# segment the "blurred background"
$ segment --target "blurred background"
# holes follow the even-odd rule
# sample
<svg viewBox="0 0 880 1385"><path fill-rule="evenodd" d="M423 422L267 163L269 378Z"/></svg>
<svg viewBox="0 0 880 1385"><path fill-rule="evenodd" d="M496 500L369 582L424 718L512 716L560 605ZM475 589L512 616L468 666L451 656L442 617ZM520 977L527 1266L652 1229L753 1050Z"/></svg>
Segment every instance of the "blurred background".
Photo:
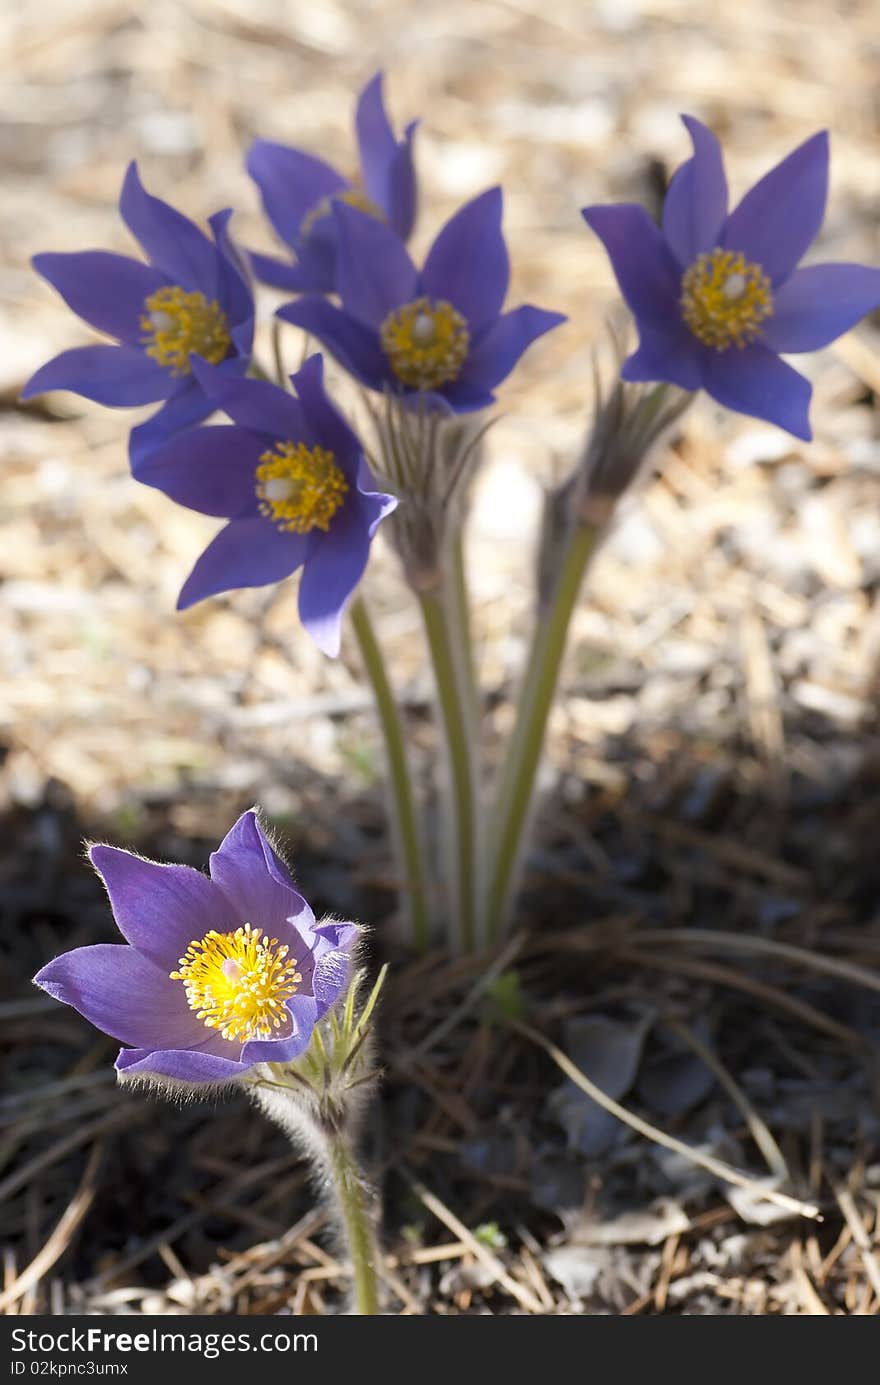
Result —
<svg viewBox="0 0 880 1385"><path fill-rule="evenodd" d="M390 861L383 842L380 749L353 645L328 662L299 631L295 584L220 597L179 616L173 609L181 583L216 526L130 479L125 445L136 411L110 411L61 393L20 407L20 385L51 354L95 339L28 267L34 252L106 248L136 254L115 209L125 165L136 157L146 186L200 221L224 205L236 208L234 232L253 248L275 249L242 158L256 135L308 148L343 169L353 167L355 94L378 67L396 128L418 116L419 251L461 201L500 181L513 274L511 297L568 313L569 323L535 346L502 391L502 419L489 434L468 542L492 744L501 749L531 616L533 543L543 487L569 467L583 437L591 395L591 352L612 371L606 326L625 324L606 257L578 214L588 202L632 199L657 210L669 175L690 150L678 113L695 113L722 138L733 198L817 128L832 130L832 195L814 258L880 262L880 19L873 1L745 0L735 5L664 0L320 0L158 0L148 5L51 1L30 9L0 5L0 158L4 173L0 214L0 648L0 974L15 1103L32 1083L83 1078L95 1119L108 1052L72 1015L49 1012L22 981L59 948L112 936L104 901L79 858L85 834L198 864L241 808L260 801L290 844L303 891L323 907L381 925L390 910ZM880 324L870 321L820 355L798 361L815 383L812 445L699 400L642 492L626 505L596 564L574 626L565 700L554 713L541 836L532 864L548 925L642 912L673 925L711 921L810 944L835 927L869 951L879 877L876 840L880 753L876 715L880 645ZM182 1215L190 1241L136 1262L151 1288L209 1264L217 1243L245 1245L276 1222L277 1209L248 1207L218 1229L183 1198L123 1232L114 1220L161 1167L168 1185L182 1175L160 1130L152 1155L126 1146L102 1184L107 1227L79 1250L78 1272L118 1286L106 1267ZM368 577L425 775L433 749L417 623L388 553L377 544ZM24 1247L7 1276L13 1284L81 1177L87 1141L55 1160L48 1183L17 1177L7 1230ZM45 1153L45 1104L13 1141L16 1156ZM207 1154L201 1205L236 1202ZM422 1160L461 1134L454 1124L421 1149ZM260 297L262 333L280 298ZM204 1143L190 1115L179 1129Z"/></svg>

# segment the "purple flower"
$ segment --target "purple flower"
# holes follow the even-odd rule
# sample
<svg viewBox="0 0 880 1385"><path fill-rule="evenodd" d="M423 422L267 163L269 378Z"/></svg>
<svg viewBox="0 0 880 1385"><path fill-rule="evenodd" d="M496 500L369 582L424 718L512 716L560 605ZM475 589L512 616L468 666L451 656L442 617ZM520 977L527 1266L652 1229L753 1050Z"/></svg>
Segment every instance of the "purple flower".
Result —
<svg viewBox="0 0 880 1385"><path fill-rule="evenodd" d="M564 315L526 305L501 314L509 279L509 261L501 230L502 194L496 187L467 203L440 231L420 272L416 270L400 238L382 223L347 205L334 206L339 238L337 287L343 307L338 308L314 294L280 308L277 315L314 335L356 379L369 388L422 397L431 406L461 412L479 409L494 403L493 389L508 375L530 343L565 319Z"/></svg>
<svg viewBox="0 0 880 1385"><path fill-rule="evenodd" d="M348 203L387 223L404 241L410 235L415 218L416 194L411 142L418 122L409 123L400 142L395 137L384 109L381 72L376 74L361 92L356 110L356 129L360 158L360 172L357 178L347 178L320 159L297 149L257 139L248 153L247 169L259 188L265 211L278 236L295 254L296 264L253 252L250 258L255 273L262 282L289 291L333 292L336 287L337 232L332 210L336 202Z"/></svg>
<svg viewBox="0 0 880 1385"><path fill-rule="evenodd" d="M125 1045L117 1057L116 1070L127 1076L163 1076L187 1083L223 1083L238 1078L260 1062L288 1062L307 1050L316 1023L341 997L349 982L351 955L359 929L354 923L318 923L267 839L254 811L244 812L210 860L210 877L188 866L159 864L105 844L90 847L89 856L107 888L115 919L127 945L101 944L79 948L56 957L35 976L35 983Z"/></svg>
<svg viewBox="0 0 880 1385"><path fill-rule="evenodd" d="M809 139L759 181L729 215L727 186L720 147L714 135L695 118L684 116L695 154L674 175L664 204L661 230L638 204L587 207L582 214L606 247L624 298L637 320L640 347L626 361L621 374L628 381L665 381L690 392L703 388L722 406L775 423L805 441L811 438L808 410L812 386L779 356L824 348L880 303L880 271L852 264L833 263L796 268L820 229L826 201L828 174L828 136L823 132Z"/></svg>
<svg viewBox="0 0 880 1385"><path fill-rule="evenodd" d="M249 379L233 380L200 361L193 367L213 407L220 406L235 424L196 428L174 438L151 453L135 468L136 479L159 489L188 508L230 520L197 561L179 596L179 610L219 592L274 583L303 568L298 604L303 624L323 651L334 657L339 651L342 613L367 564L370 544L380 522L397 504L393 497L377 492L358 439L329 401L324 390L322 357L314 354L292 378L298 399L269 383Z"/></svg>
<svg viewBox="0 0 880 1385"><path fill-rule="evenodd" d="M229 210L209 218L213 240L174 208L144 191L134 162L127 169L120 200L121 216L144 250L149 262L103 251L35 255L33 266L61 295L67 304L93 327L116 340L117 345L94 345L65 351L38 370L23 390L23 398L63 388L105 405L124 407L166 401L149 421L132 431L130 448L132 465L168 436L207 417L214 409L191 370L191 352L206 358L225 374L240 375L248 368L254 329L254 297L228 237Z"/></svg>

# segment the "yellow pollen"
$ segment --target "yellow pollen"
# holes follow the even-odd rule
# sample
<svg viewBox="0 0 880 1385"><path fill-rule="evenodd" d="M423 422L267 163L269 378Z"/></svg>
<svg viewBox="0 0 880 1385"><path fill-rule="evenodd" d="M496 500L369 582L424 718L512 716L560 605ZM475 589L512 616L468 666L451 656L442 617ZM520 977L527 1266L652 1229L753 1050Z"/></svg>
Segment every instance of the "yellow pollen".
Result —
<svg viewBox="0 0 880 1385"><path fill-rule="evenodd" d="M218 364L227 356L231 343L227 319L216 300L209 302L200 291L188 292L177 286L166 286L147 297L140 321L146 353L164 367L168 367L176 377L190 374L189 353L196 353L212 364Z"/></svg>
<svg viewBox="0 0 880 1385"><path fill-rule="evenodd" d="M288 1027L289 1017L285 1003L296 991L303 978L296 968L296 960L288 957L289 949L275 938L266 938L262 930L247 923L233 931L223 934L211 929L202 939L191 942L176 971L170 972L170 979L183 981L188 1005L207 1028L219 1030L223 1038L240 1042L277 1036L277 1030Z"/></svg>
<svg viewBox="0 0 880 1385"><path fill-rule="evenodd" d="M469 350L470 336L465 318L446 301L422 297L405 305L387 316L380 329L380 342L393 371L405 386L429 390L456 380Z"/></svg>
<svg viewBox="0 0 880 1385"><path fill-rule="evenodd" d="M354 185L348 188L323 198L307 212L300 224L300 235L306 237L312 232L317 223L331 214L333 203L340 202L354 207L377 220L385 222L384 213L368 196L361 187Z"/></svg>
<svg viewBox="0 0 880 1385"><path fill-rule="evenodd" d="M684 321L695 336L707 346L722 352L732 346L742 348L759 334L761 323L773 313L773 299L770 281L758 264L747 261L741 253L717 248L699 256L683 276L680 304Z"/></svg>
<svg viewBox="0 0 880 1385"><path fill-rule="evenodd" d="M261 454L256 471L256 491L261 513L273 520L280 530L305 534L316 528L327 531L349 488L344 474L335 461L333 453L320 447L309 448L304 444L281 440L274 449Z"/></svg>

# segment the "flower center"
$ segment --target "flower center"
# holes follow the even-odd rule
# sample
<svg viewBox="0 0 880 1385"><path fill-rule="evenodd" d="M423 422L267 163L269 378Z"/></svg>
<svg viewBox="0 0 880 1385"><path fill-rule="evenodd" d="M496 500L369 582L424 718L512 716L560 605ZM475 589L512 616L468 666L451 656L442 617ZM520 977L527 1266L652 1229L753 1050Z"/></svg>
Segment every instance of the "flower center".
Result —
<svg viewBox="0 0 880 1385"><path fill-rule="evenodd" d="M207 1028L219 1029L224 1039L239 1041L272 1037L274 1032L290 1023L285 1001L296 992L302 976L296 969L296 959L288 959L289 948L265 937L262 930L247 923L233 931L221 934L211 929L202 939L191 942L184 956L179 959L179 969L170 973L170 979L183 981L188 1005Z"/></svg>
<svg viewBox="0 0 880 1385"><path fill-rule="evenodd" d="M747 261L741 253L717 248L699 256L683 276L680 304L684 320L694 335L707 346L722 352L733 345L741 349L758 335L761 322L773 313L773 299L770 281L758 264Z"/></svg>
<svg viewBox="0 0 880 1385"><path fill-rule="evenodd" d="M309 448L304 444L281 440L274 449L261 454L256 471L256 491L261 513L275 522L280 530L305 534L316 528L326 531L332 519L342 504L349 487L344 474L334 459L334 454L319 447Z"/></svg>
<svg viewBox="0 0 880 1385"><path fill-rule="evenodd" d="M379 221L385 221L384 215L380 208L373 202L362 188L355 185L323 198L308 211L300 223L300 235L306 237L313 231L317 223L330 215L334 202L341 202L352 206Z"/></svg>
<svg viewBox="0 0 880 1385"><path fill-rule="evenodd" d="M457 379L469 348L470 336L465 318L446 301L422 297L403 306L390 314L380 326L381 345L395 374L406 386L417 389L433 389Z"/></svg>
<svg viewBox="0 0 880 1385"><path fill-rule="evenodd" d="M216 300L209 302L200 291L188 292L178 286L164 286L145 299L143 314L140 319L146 353L164 367L168 367L176 377L190 374L189 353L199 354L211 364L217 364L225 358L232 343L226 316Z"/></svg>

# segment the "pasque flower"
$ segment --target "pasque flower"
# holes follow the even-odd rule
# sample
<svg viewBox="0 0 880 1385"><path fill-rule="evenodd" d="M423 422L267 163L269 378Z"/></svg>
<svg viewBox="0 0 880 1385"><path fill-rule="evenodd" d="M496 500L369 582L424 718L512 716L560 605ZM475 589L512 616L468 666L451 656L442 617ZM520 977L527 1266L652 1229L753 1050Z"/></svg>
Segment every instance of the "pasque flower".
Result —
<svg viewBox="0 0 880 1385"><path fill-rule="evenodd" d="M127 943L84 946L58 956L36 975L35 983L125 1045L116 1061L116 1070L127 1077L164 1077L190 1084L230 1082L262 1062L289 1062L307 1051L315 1025L347 989L358 926L352 923L318 922L267 838L253 809L242 815L210 858L210 876L185 865L163 865L107 845L92 845L88 854L107 889L117 925Z"/></svg>
<svg viewBox="0 0 880 1385"><path fill-rule="evenodd" d="M65 351L38 370L24 388L23 398L62 388L109 406L133 406L166 401L154 417L132 431L130 449L133 467L157 444L172 434L207 417L215 407L206 396L191 368L194 353L215 364L224 375L241 375L247 369L253 340L254 308L252 292L228 236L229 210L210 217L212 238L168 204L144 191L135 162L127 169L120 200L121 217L144 250L148 262L105 251L38 254L33 265L76 313L118 343L86 346Z"/></svg>
<svg viewBox="0 0 880 1385"><path fill-rule="evenodd" d="M564 315L525 305L502 314L509 278L509 262L501 229L502 193L495 187L466 204L440 231L420 272L416 269L402 241L388 226L348 204L333 207L338 231L337 289L343 306L339 309L318 295L308 295L278 310L278 316L316 336L352 375L370 389L423 397L427 405L457 412L479 409L494 403L493 389L508 375L530 343L565 319Z"/></svg>
<svg viewBox="0 0 880 1385"><path fill-rule="evenodd" d="M292 378L297 398L271 384L249 379L233 380L200 360L193 369L207 397L233 420L233 424L195 428L173 438L146 457L136 472L139 480L160 489L181 505L229 521L200 557L180 593L179 610L219 592L274 583L303 568L298 605L302 622L325 654L338 654L343 611L366 566L371 542L381 520L396 506L395 498L377 491L358 439L325 395L322 356L313 354Z"/></svg>
<svg viewBox="0 0 880 1385"><path fill-rule="evenodd" d="M247 158L247 169L259 188L266 214L279 237L295 255L295 264L262 254L251 253L251 262L256 276L267 284L289 291L333 292L336 286L337 231L332 209L335 202L346 202L387 223L403 240L409 237L415 217L416 191L411 142L418 122L408 124L402 140L397 141L384 108L381 73L377 73L367 84L358 98L355 121L360 163L358 175L349 179L319 158L298 149L260 139L253 142Z"/></svg>
<svg viewBox="0 0 880 1385"><path fill-rule="evenodd" d="M820 229L826 203L828 176L828 136L823 132L810 138L760 180L729 215L727 184L718 140L699 120L684 116L695 152L672 178L659 228L642 207L632 204L587 207L582 214L606 247L623 296L635 317L640 337L638 349L623 365L624 380L669 382L691 392L702 388L724 407L773 422L804 440L811 437L808 410L812 386L779 356L824 348L880 303L880 271L845 262L797 267Z"/></svg>

